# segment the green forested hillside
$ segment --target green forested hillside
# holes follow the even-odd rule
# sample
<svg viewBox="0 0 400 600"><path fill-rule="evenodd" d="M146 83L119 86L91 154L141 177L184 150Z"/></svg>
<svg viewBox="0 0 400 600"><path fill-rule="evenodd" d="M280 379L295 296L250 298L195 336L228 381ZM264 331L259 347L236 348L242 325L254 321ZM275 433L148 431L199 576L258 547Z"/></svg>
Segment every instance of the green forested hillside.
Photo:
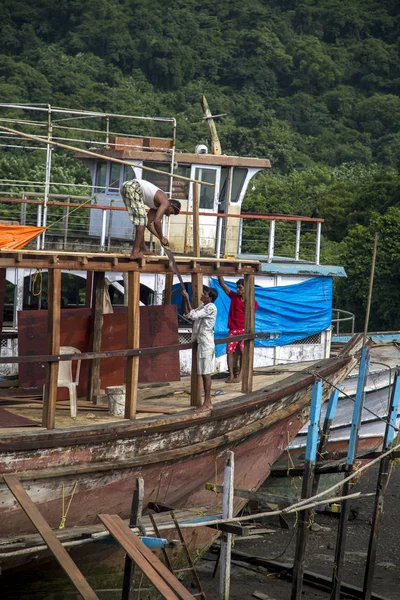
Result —
<svg viewBox="0 0 400 600"><path fill-rule="evenodd" d="M224 153L270 157L274 168L269 174L257 177L256 188L246 201L249 210L310 214L316 207L325 219L323 254L325 261L341 261L348 270L349 280L337 286L336 304L363 317L373 234L381 230L380 255L377 268L377 288L371 328L400 328L400 302L398 298L400 263L400 95L400 6L396 0L227 0L220 2L205 0L60 0L56 3L45 0L3 0L0 42L0 101L49 103L64 106L132 114L175 116L178 120L179 146L188 149L208 138L198 99L204 92L214 113L228 113L217 125ZM8 157L0 156L0 170L7 169ZM71 177L77 176L70 165L65 166ZM15 167L28 170L34 167L28 163Z"/></svg>

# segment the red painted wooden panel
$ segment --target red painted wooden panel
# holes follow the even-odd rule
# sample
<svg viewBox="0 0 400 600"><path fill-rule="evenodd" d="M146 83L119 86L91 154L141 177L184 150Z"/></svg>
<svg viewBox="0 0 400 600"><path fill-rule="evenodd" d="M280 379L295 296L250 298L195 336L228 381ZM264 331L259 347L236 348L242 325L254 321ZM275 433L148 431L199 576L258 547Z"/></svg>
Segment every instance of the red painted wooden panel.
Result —
<svg viewBox="0 0 400 600"><path fill-rule="evenodd" d="M176 307L172 305L164 306L146 306L140 308L140 347L155 347L179 343ZM18 316L18 343L20 356L47 354L47 310L38 311L19 311ZM76 309L64 309L61 313L61 346L74 346L83 352L89 351L89 338L91 311L86 308ZM139 382L157 382L176 381L180 379L179 352L164 353L140 357ZM115 307L115 313L104 315L102 343L102 351L126 349L127 322L127 307ZM101 360L101 368L100 372L102 389L114 385L119 385L124 382L125 359L120 357ZM43 386L45 378L45 364L41 363L19 364L19 386L30 388ZM82 361L78 396L85 396L88 374L88 361ZM67 393L61 390L60 398L67 398Z"/></svg>

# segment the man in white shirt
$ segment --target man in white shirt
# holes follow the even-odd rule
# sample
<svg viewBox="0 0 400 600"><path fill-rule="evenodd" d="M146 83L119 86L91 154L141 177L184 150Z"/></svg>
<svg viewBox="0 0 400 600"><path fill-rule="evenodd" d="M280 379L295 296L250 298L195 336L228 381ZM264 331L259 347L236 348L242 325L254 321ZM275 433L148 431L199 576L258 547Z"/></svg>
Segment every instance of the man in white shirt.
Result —
<svg viewBox="0 0 400 600"><path fill-rule="evenodd" d="M185 316L193 321L192 341L197 342L198 346L197 352L198 358L198 374L202 376L205 400L199 410L207 410L212 409L211 394L211 375L215 370L215 352L214 329L217 313L217 309L214 303L218 296L218 292L213 287L203 291L201 298L201 303L198 308L193 309L190 303L188 293L182 291L187 312Z"/></svg>
<svg viewBox="0 0 400 600"><path fill-rule="evenodd" d="M158 237L164 246L169 245L168 239L163 236L162 225L162 219L164 215L179 214L181 207L180 201L174 199L170 200L162 190L150 182L145 180L138 180L125 181L120 190L121 195L127 209L131 221L135 227L135 238L131 258L142 258L144 254L152 254L144 243L144 236L145 226L152 233ZM146 206L150 209L146 217Z"/></svg>

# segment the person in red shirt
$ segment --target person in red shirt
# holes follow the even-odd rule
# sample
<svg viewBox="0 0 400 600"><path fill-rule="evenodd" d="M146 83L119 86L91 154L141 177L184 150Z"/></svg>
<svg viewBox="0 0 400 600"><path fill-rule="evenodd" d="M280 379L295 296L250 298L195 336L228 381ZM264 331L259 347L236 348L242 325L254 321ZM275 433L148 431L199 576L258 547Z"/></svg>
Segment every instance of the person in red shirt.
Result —
<svg viewBox="0 0 400 600"><path fill-rule="evenodd" d="M236 282L237 292L234 292L226 285L222 276L218 276L218 281L225 293L229 296L231 300L228 318L228 322L229 336L236 336L244 333L245 326L244 279L240 279ZM242 355L244 347L244 341L237 342L233 341L227 344L227 358L228 362L229 376L225 383L236 383L241 381L242 375ZM254 307L254 311L258 309L258 304L255 300Z"/></svg>

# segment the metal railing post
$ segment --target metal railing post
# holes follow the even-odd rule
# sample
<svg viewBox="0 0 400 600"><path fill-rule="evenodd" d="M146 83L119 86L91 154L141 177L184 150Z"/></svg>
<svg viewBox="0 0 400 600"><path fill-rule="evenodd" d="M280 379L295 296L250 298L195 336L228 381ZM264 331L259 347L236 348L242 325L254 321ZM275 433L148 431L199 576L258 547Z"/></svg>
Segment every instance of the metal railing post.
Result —
<svg viewBox="0 0 400 600"><path fill-rule="evenodd" d="M66 249L67 243L68 234L69 218L69 206L65 206L67 207L63 207L64 219L63 217L64 225L64 235L63 248ZM69 204L70 200L68 197L67 201Z"/></svg>
<svg viewBox="0 0 400 600"><path fill-rule="evenodd" d="M102 219L101 239L100 240L100 250L103 251L105 250L106 227L107 217L107 210L103 210Z"/></svg>
<svg viewBox="0 0 400 600"><path fill-rule="evenodd" d="M269 237L268 250L268 262L271 262L273 258L274 254L275 238L275 224L276 224L275 220L271 220L270 223Z"/></svg>
<svg viewBox="0 0 400 600"><path fill-rule="evenodd" d="M296 232L295 251L295 260L297 261L299 260L300 250L300 245L301 225L301 221L297 221L296 224Z"/></svg>
<svg viewBox="0 0 400 600"><path fill-rule="evenodd" d="M320 263L320 254L321 234L321 222L317 222L316 242L315 261L318 266Z"/></svg>

